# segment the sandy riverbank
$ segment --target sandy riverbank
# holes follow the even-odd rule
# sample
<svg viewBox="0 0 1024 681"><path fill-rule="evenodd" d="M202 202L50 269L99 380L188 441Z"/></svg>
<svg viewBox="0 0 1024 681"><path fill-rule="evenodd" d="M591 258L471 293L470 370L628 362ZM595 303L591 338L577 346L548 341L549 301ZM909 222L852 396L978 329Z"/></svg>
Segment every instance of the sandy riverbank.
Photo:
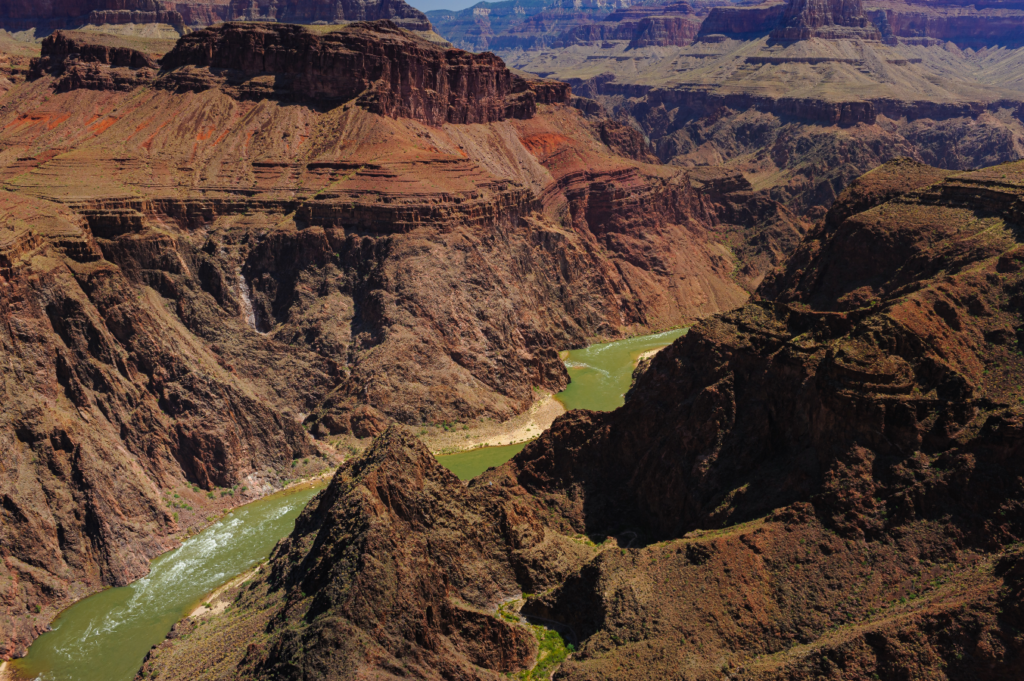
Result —
<svg viewBox="0 0 1024 681"><path fill-rule="evenodd" d="M637 360L634 365L634 368L640 364L640 362L653 357L667 346L663 346L658 348L657 348L643 352L638 356Z"/></svg>
<svg viewBox="0 0 1024 681"><path fill-rule="evenodd" d="M449 432L434 430L425 434L417 433L430 450L436 454L445 454L488 446L501 446L526 442L535 438L548 428L555 419L566 411L564 406L556 399L553 393L544 392L527 411L504 422L487 422L474 424L462 429L455 429Z"/></svg>
<svg viewBox="0 0 1024 681"><path fill-rule="evenodd" d="M235 588L243 583L256 577L261 572L261 566L257 565L256 567L239 575L207 595L200 604L189 613L188 618L201 619L224 612L230 603L229 599L221 597L229 590Z"/></svg>

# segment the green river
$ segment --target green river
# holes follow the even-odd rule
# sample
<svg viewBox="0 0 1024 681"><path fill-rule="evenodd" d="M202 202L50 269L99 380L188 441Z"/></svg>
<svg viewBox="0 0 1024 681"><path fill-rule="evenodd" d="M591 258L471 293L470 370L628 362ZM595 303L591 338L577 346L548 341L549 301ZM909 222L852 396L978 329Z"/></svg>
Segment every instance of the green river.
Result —
<svg viewBox="0 0 1024 681"><path fill-rule="evenodd" d="M631 384L633 371L642 354L668 345L686 333L686 329L674 329L660 333L593 345L582 349L565 352L562 356L571 379L569 386L555 397L568 409L586 409L598 411L611 411L623 405L625 394ZM463 480L472 479L491 467L498 466L509 460L525 447L526 443L495 447L486 447L438 457L438 461Z"/></svg>
<svg viewBox="0 0 1024 681"><path fill-rule="evenodd" d="M173 624L190 612L211 591L266 558L277 542L292 531L296 518L311 498L326 485L325 481L318 486L280 492L236 509L202 532L187 540L179 548L153 559L149 575L125 587L107 589L80 601L65 610L52 624L52 631L42 635L31 645L28 656L11 663L16 676L47 681L132 681L150 647L163 640Z"/></svg>
<svg viewBox="0 0 1024 681"><path fill-rule="evenodd" d="M292 531L296 517L316 492L327 484L282 492L235 509L210 527L152 562L149 575L125 587L107 589L70 606L52 624L52 631L42 635L31 645L28 656L11 663L16 676L43 681L132 681L150 647L162 641L172 625L196 607L204 596L268 556L275 544ZM562 354L572 381L557 397L567 409L612 410L622 405L640 354L667 345L686 332L681 329L573 350ZM526 443L497 447L487 447L437 458L440 462L465 481L512 458Z"/></svg>

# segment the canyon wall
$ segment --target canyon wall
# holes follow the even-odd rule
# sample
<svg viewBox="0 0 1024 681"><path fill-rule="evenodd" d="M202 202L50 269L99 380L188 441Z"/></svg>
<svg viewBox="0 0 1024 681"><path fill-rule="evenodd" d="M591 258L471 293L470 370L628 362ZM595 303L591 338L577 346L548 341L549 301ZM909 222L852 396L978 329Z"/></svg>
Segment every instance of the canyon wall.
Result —
<svg viewBox="0 0 1024 681"><path fill-rule="evenodd" d="M4 417L2 568L11 586L2 604L4 657L18 655L72 599L143 576L149 560L204 524L212 511L278 489L297 466L315 472L362 448L393 421L414 424L508 418L530 407L539 390L559 391L568 379L557 351L601 339L669 327L742 304L748 293L732 279L733 256L711 238L717 212L683 171L654 163L636 130L568 107L566 84L515 77L494 55L471 55L438 46L386 23L357 24L321 37L291 26L229 25L190 35L154 69L155 52L59 32L49 37L28 81L9 91L0 116L0 207L0 285L8 288L3 300L6 399Z"/></svg>
<svg viewBox="0 0 1024 681"><path fill-rule="evenodd" d="M793 41L811 38L884 40L892 44L928 45L952 42L962 49L990 47L1019 47L1024 26L1024 9L1012 3L960 5L943 2L910 3L873 0L863 4L816 2L765 3L746 7L714 7L701 25L699 35L702 39L711 40L710 36L723 36L737 40L749 40L768 35L775 41Z"/></svg>
<svg viewBox="0 0 1024 681"><path fill-rule="evenodd" d="M359 30L359 22L350 29L318 36L296 26L237 24L196 32L181 39L176 47L162 59L161 66L170 72L159 80L156 86L180 91L200 91L214 87L236 86L237 95L252 98L279 97L341 103L358 98L361 105L379 115L412 118L436 125L444 123L486 123L511 117L528 118L535 112L537 97L526 80L511 73L500 59L488 53L478 55L442 48L430 42L413 40L409 35L388 22L375 24L371 32ZM568 102L568 87L547 86L542 98L548 103ZM250 82L267 71L275 74L272 88Z"/></svg>

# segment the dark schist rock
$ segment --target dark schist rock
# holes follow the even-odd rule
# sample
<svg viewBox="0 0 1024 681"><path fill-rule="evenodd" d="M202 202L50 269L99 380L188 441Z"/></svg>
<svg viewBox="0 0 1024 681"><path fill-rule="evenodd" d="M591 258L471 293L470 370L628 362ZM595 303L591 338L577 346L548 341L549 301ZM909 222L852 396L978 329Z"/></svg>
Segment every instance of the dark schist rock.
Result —
<svg viewBox="0 0 1024 681"><path fill-rule="evenodd" d="M396 669L418 679L501 679L501 675L533 666L538 647L528 628L493 614L498 604L525 589L540 590L560 581L590 555L585 547L545 527L543 507L506 489L467 486L439 464L423 444L401 427L391 427L377 438L365 455L340 470L297 519L295 531L278 545L271 557L268 573L240 595L236 607L245 612L252 608L273 612L263 643L236 647L225 654L236 661L235 678L262 679L302 678L326 669L361 670L369 679ZM227 648L215 639L204 642L178 638L152 651L143 672L169 678L188 678L199 661L195 645ZM342 673L327 678L349 678Z"/></svg>

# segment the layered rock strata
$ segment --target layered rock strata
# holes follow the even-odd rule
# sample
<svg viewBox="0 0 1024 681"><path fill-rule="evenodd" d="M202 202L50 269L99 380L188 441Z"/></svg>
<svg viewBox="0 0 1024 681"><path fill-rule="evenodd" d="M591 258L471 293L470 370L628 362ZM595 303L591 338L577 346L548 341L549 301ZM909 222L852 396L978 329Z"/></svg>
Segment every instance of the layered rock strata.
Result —
<svg viewBox="0 0 1024 681"><path fill-rule="evenodd" d="M1018 544L1024 525L1020 502L1021 466L1013 452L1022 446L1020 331L1022 325L1019 223L1024 165L1014 164L962 175L900 161L883 167L857 181L789 261L760 287L757 302L699 325L653 361L618 412L608 415L570 413L502 470L484 476L480 484L523 486L587 534L611 531L628 518L659 541L630 561L611 556L580 571L532 610L590 637L558 678L590 678L620 667L628 659L651 675L669 674L683 649L696 658L685 665L699 678L710 678L700 657L760 679L811 678L829 669L845 677L940 673L963 679L982 666L998 678L1021 670L1024 648L1013 631L1023 614L1014 602L1021 585ZM653 591L630 601L626 584L648 584ZM913 655L902 641L915 640Z"/></svg>
<svg viewBox="0 0 1024 681"><path fill-rule="evenodd" d="M474 55L415 38L388 22L370 25L354 24L343 30L319 36L296 26L231 24L185 36L160 63L167 73L156 86L182 91L200 91L214 87L232 86L237 95L252 98L281 97L314 100L318 102L343 102L358 98L362 106L380 115L418 119L436 125L443 123L486 123L511 117L526 118L533 115L538 97L526 79L512 74L500 59L490 54ZM544 103L565 103L569 97L568 87L551 85L539 87ZM275 73L272 85L251 82L264 73Z"/></svg>
<svg viewBox="0 0 1024 681"><path fill-rule="evenodd" d="M773 40L790 41L810 38L883 40L893 45L900 44L928 46L951 42L963 49L971 48L977 50L986 47L1020 47L1024 21L1024 8L1011 4L999 4L967 6L943 2L911 3L872 0L855 8L849 2L836 5L767 2L751 7L714 7L700 26L698 40L709 41L724 38L749 41L769 34Z"/></svg>
<svg viewBox="0 0 1024 681"><path fill-rule="evenodd" d="M774 41L791 41L806 40L811 38L881 40L881 34L865 15L860 0L791 0L780 20L780 26L769 34Z"/></svg>

